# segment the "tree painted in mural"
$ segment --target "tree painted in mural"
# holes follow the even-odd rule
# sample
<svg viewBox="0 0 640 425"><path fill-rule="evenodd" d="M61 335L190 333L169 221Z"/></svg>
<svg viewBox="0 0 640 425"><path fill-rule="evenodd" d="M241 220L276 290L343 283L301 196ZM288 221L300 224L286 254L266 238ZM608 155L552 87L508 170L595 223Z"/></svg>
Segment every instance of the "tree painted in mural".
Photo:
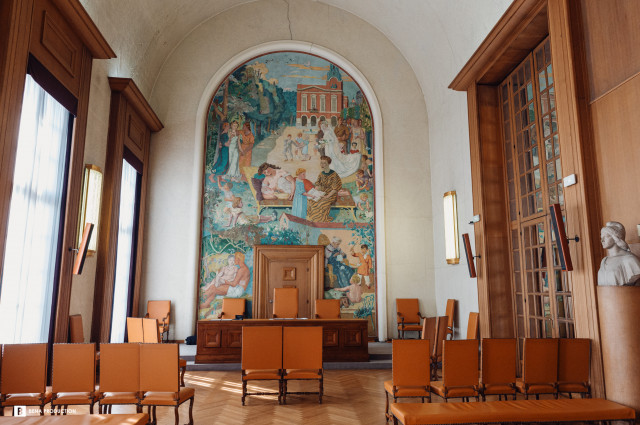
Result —
<svg viewBox="0 0 640 425"><path fill-rule="evenodd" d="M253 244L300 245L325 245L325 267L324 298L340 299L342 317L369 318L369 332L374 336L376 314L374 181L373 124L367 99L349 75L334 64L316 56L295 52L277 52L258 57L240 66L220 84L211 102L206 124L204 188L198 318L202 320L217 318L224 297L247 299L247 311L251 312L253 272Z"/></svg>

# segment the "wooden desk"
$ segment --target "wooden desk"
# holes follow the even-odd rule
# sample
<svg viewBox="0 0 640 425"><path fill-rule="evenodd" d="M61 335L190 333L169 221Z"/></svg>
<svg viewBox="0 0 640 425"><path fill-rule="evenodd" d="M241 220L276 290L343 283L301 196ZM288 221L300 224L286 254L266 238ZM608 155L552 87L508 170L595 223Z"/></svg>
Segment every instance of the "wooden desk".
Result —
<svg viewBox="0 0 640 425"><path fill-rule="evenodd" d="M138 414L103 414L81 415L50 416L47 414L43 416L13 417L3 417L1 420L2 424L15 425L58 425L124 425L143 425L147 423L148 419L148 415L144 413Z"/></svg>
<svg viewBox="0 0 640 425"><path fill-rule="evenodd" d="M247 319L243 320L202 320L197 322L197 351L195 363L237 363L241 362L242 326L323 326L323 361L328 362L344 361L342 362L357 361L361 362L369 360L368 350L367 319L342 319L330 320L308 319Z"/></svg>

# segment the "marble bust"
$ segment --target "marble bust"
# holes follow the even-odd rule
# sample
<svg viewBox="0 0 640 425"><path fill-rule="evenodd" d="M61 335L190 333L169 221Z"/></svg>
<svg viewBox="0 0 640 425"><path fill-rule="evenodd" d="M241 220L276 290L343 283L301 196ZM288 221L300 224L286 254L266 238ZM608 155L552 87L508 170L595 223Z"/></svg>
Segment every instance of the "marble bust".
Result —
<svg viewBox="0 0 640 425"><path fill-rule="evenodd" d="M598 272L598 285L605 286L640 285L640 259L631 252L628 245L625 241L625 228L621 223L615 222L607 222L605 226L601 230L601 241L602 245L607 251L607 256L601 261L600 268Z"/></svg>

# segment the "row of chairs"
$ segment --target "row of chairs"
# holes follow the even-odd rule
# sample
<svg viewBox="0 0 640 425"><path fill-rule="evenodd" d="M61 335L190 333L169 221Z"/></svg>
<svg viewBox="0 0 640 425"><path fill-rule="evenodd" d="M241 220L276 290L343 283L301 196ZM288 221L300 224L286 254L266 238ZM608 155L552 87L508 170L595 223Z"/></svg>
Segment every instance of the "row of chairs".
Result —
<svg viewBox="0 0 640 425"><path fill-rule="evenodd" d="M286 397L290 394L317 394L319 403L322 403L323 392L322 327L298 327L263 326L259 327L242 327L242 358L241 362L242 376L242 403L244 407L246 397L250 395L278 395L278 404L286 404ZM254 380L264 381L269 380L278 381L278 392L258 392L248 393L247 388L247 382ZM309 380L318 381L319 388L317 392L289 392L287 384L293 380Z"/></svg>
<svg viewBox="0 0 640 425"><path fill-rule="evenodd" d="M47 344L24 344L4 345L2 349L2 367L0 375L0 411L12 406L40 406L40 414L44 416L44 406L51 402L52 412L66 412L69 405L88 405L92 415L96 401L101 413L110 413L112 405L135 405L138 413L144 406L148 406L149 416L156 423L156 406L173 406L175 410L175 424L179 423L178 406L189 400L189 424L193 424L192 411L195 392L193 388L181 388L178 375L178 344L101 344L99 388L96 389L95 343L83 344L53 344L53 366L51 392L46 388L47 366Z"/></svg>
<svg viewBox="0 0 640 425"><path fill-rule="evenodd" d="M524 339L523 377L517 378L517 362L516 339L482 339L481 364L478 359L478 340L447 340L443 342L442 371L442 380L432 382L430 340L394 340L392 348L392 380L384 383L386 394L386 413L389 420L389 394L395 399L409 397L431 400L431 392L447 401L451 398L460 398L466 402L471 397L485 401L487 395L497 395L499 400L510 395L515 399L517 393L522 393L527 400L530 395L551 394L557 399L559 393L578 394L590 396L589 374L590 360L590 339Z"/></svg>
<svg viewBox="0 0 640 425"><path fill-rule="evenodd" d="M297 302L298 292L298 288L274 288L274 318L297 318L298 312L298 306ZM315 303L315 319L340 319L340 301L336 299L317 299ZM237 316L244 316L245 312L245 299L241 298L224 298L222 304L221 311L218 316L219 319L233 319Z"/></svg>

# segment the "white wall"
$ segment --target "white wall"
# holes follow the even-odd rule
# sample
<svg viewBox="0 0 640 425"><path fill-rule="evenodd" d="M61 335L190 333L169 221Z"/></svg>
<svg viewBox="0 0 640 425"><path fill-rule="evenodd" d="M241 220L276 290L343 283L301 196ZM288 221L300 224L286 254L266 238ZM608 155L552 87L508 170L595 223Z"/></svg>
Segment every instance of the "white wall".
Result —
<svg viewBox="0 0 640 425"><path fill-rule="evenodd" d="M273 0L265 0L238 6L218 15L196 27L169 56L159 74L149 101L166 128L152 137L149 198L143 272L142 304L149 299L168 298L173 301L175 325L171 339L181 339L194 332L199 233L203 142L195 134L205 123L197 120L197 110L204 91L215 72L238 53L266 42L291 39L309 42L328 48L349 61L363 74L373 89L382 109L384 152L385 213L386 251L388 312L390 319L387 325L390 334L395 334L395 297L419 297L426 314L434 314L433 250L427 117L423 94L411 68L397 49L378 30L348 12L315 2L300 1L290 3Z"/></svg>

